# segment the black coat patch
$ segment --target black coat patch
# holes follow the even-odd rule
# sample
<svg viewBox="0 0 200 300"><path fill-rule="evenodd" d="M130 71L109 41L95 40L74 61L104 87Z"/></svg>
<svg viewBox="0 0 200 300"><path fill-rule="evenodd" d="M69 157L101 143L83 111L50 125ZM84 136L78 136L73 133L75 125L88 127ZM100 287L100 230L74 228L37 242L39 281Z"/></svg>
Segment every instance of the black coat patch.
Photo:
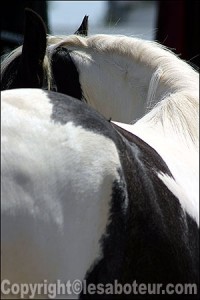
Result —
<svg viewBox="0 0 200 300"><path fill-rule="evenodd" d="M59 92L81 100L82 98L82 92L79 80L79 74L75 65L70 55L70 51L63 47L59 47L54 50L51 63L53 78L54 80L57 92Z"/></svg>

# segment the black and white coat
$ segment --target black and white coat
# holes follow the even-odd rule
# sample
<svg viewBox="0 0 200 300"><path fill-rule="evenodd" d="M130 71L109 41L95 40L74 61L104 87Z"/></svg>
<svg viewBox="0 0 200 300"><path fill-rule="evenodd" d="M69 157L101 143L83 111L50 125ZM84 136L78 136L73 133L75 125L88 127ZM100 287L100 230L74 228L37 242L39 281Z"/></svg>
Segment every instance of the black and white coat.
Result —
<svg viewBox="0 0 200 300"><path fill-rule="evenodd" d="M131 283L135 280L139 283L198 283L198 227L196 222L182 206L179 200L167 187L159 177L160 172L174 180L168 167L160 155L150 146L138 137L113 124L84 103L65 95L34 89L17 89L2 92L2 203L1 207L2 225L2 278L8 278L13 282L40 282L46 279L51 283L59 279L63 282L76 279L82 280L86 279L88 283L111 283L117 280L122 283ZM126 295L82 295L81 298L126 298L141 299L140 296ZM195 299L195 296L180 295L179 299ZM152 299L147 294L142 299Z"/></svg>

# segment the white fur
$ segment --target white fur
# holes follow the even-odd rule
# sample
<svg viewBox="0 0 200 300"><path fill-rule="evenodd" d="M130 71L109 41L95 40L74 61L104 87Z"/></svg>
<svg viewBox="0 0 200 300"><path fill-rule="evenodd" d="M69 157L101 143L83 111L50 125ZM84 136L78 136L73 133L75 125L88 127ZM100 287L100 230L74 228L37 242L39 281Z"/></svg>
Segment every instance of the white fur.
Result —
<svg viewBox="0 0 200 300"><path fill-rule="evenodd" d="M109 210L113 181L119 178L117 170L120 166L118 152L113 142L103 136L86 130L80 126L76 126L71 122L61 125L50 120L52 106L44 92L36 89L19 89L2 92L2 162L1 166L2 178L2 204L1 208L2 224L2 278L7 278L14 282L39 282L46 279L50 282L59 279L65 283L69 279L83 279L87 270L95 260L101 257L100 239L104 233L108 224Z"/></svg>
<svg viewBox="0 0 200 300"><path fill-rule="evenodd" d="M173 194L179 199L183 209L186 212L195 220L199 227L199 214L197 209L198 207L197 199L195 199L199 188L197 185L195 191L191 190L189 195L187 194L188 190L179 185L174 179L162 173L159 173L158 176L164 183ZM192 177L188 176L188 180L186 177L185 187L186 186L191 183L191 178Z"/></svg>
<svg viewBox="0 0 200 300"><path fill-rule="evenodd" d="M161 66L160 68L159 66L152 76L151 80L149 84L149 89L147 94L146 109L147 111L153 108L153 107L156 103L157 102L155 97L157 89L158 89L159 82L163 73Z"/></svg>

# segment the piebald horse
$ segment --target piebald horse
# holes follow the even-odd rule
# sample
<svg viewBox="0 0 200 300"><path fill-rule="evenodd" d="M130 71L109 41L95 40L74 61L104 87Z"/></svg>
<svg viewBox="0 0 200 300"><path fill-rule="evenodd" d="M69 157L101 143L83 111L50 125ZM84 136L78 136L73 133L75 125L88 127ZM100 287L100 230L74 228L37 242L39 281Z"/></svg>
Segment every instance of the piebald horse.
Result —
<svg viewBox="0 0 200 300"><path fill-rule="evenodd" d="M2 196L1 211L1 241L3 297L18 297L16 289L12 290L12 284L53 284L59 280L62 284L74 280L86 281L86 286L101 284L101 293L82 292L80 299L96 298L105 299L155 299L155 295L149 294L144 295L136 294L102 294L102 285L118 283L132 285L135 281L139 284L158 284L162 287L157 299L168 284L198 284L198 228L195 207L191 210L194 190L189 196L180 187L163 158L145 141L110 122L88 105L69 96L54 92L28 88L26 89L13 89L1 92L2 128L1 153ZM23 297L45 298L52 295L52 289L45 292L44 288L40 288L39 296L29 289L24 291ZM177 294L174 299L197 299L197 288L192 295ZM180 153L176 153L182 164L193 163L193 154L185 163ZM56 298L71 298L78 295L60 295L55 293ZM196 166L190 165L189 173L195 172ZM191 179L189 174L187 185ZM153 293L157 293L154 287Z"/></svg>
<svg viewBox="0 0 200 300"><path fill-rule="evenodd" d="M2 63L2 89L7 89L28 87L53 89L88 103L105 117L119 122L110 123L103 118L107 131L100 127L97 131L100 136L109 137L114 143L122 165L116 163L116 156L107 146L108 153L112 153L102 165L98 165L92 178L90 167L94 165L93 158L105 157L101 150L103 146L95 135L94 143L83 134L72 136L76 131L73 127L66 143L70 161L67 170L71 172L74 163L76 172L74 177L63 171L60 176L67 178L68 199L88 199L86 207L95 199L94 206L96 210L94 216L78 219L78 214L84 207L74 205L77 210L77 219L73 217L73 208L71 218L81 224L76 230L84 228L85 234L91 236L84 246L88 256L90 256L90 245L101 242L101 255L93 254L91 261L79 259L77 253L80 240L83 244L84 236L73 243L66 242L65 250L73 256L78 265L83 266L83 270L73 272L82 279L86 277L88 282L112 282L116 277L123 283L130 282L135 278L142 282L190 282L198 282L198 264L197 259L199 215L198 204L198 73L168 50L155 43L128 37L100 35L87 37L87 30L83 29L81 34L67 37L46 37L45 26L32 12L27 11L26 29L23 47L16 50ZM94 130L98 113L88 107L89 119L85 115L86 105L57 94L33 90L34 99L41 99L41 105L38 101L29 103L25 90L10 92L4 92L17 103L22 97L41 118L46 116L47 111L42 100L45 95L51 99L57 97L51 104L48 118L55 121L53 116L55 107L54 102L61 103L56 113L62 117L58 120L63 126L74 122L90 132ZM118 203L122 198L124 205L121 209L128 212L122 225L121 216L112 204ZM106 232L107 225L113 218L116 222L111 235ZM125 143L124 149L112 138L116 131L119 141ZM30 165L28 151L22 157L28 160L24 167ZM44 190L44 186L38 188L30 174L31 181L35 189ZM30 35L30 28L38 28L39 36L37 33ZM17 185L24 184L25 180L20 180L14 175ZM104 228L100 233L98 221L104 223ZM82 162L84 166L86 161L86 168L81 169L78 177L79 166ZM118 184L117 192L113 191L114 181ZM108 173L113 162L117 168ZM60 259L62 266L59 276L66 266ZM69 237L74 230L66 223L69 229ZM87 226L92 226L94 230L93 234L89 231ZM60 199L62 203L65 194L64 189ZM76 270L75 266L69 266L67 270ZM82 146L82 143L88 146L91 152ZM38 139L45 140L41 132ZM54 134L48 142L53 144ZM78 155L69 156L72 150ZM73 275L64 271L65 277ZM80 154L84 155L80 160L76 161ZM141 237L137 240L135 236L141 233ZM49 127L45 134L54 129ZM84 218L87 225L80 223ZM57 194L57 184L53 183ZM49 168L54 171L55 164ZM70 209L66 208L68 218ZM111 210L105 208L105 202ZM76 108L71 112L71 105ZM44 169L44 174L51 173ZM122 233L119 228L126 228ZM107 248L104 252L104 241ZM54 248L48 248L55 253ZM86 180L89 172L90 179ZM93 218L97 227L92 223ZM134 120L134 124L127 124ZM39 182L43 182L38 175ZM69 261L73 260L69 254ZM61 246L60 251L65 253ZM15 126L13 123L11 133ZM48 153L48 148L43 152ZM122 163L123 158L127 163ZM93 241L94 235L97 242ZM158 265L163 270L159 271ZM40 93L37 97L34 93ZM74 193L69 191L71 187ZM129 206L130 200L133 206ZM174 208L177 204L180 208ZM21 141L24 137L22 132ZM170 240L171 246L167 245ZM86 185L88 189L85 194ZM59 172L55 172L57 177Z"/></svg>

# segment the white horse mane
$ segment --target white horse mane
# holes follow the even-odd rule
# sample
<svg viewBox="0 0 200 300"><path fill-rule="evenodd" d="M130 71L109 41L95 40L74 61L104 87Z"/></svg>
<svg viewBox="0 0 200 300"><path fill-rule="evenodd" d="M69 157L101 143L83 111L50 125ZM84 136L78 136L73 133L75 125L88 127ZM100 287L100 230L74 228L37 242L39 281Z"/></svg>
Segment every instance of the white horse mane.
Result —
<svg viewBox="0 0 200 300"><path fill-rule="evenodd" d="M169 81L168 83L176 88L177 86L188 89L191 84L191 89L194 85L194 79L198 80L197 76L197 72L188 64L182 60L169 49L166 47L154 41L150 41L144 40L137 38L120 35L114 35L98 34L93 36L84 37L75 35L67 36L48 36L48 43L51 49L54 49L60 46L74 48L74 50L80 47L83 49L92 49L98 51L99 53L104 52L121 55L131 58L140 62L145 62L155 70L156 70L159 65L162 69L163 76ZM187 81L188 82L183 81L183 76ZM173 73L173 76L170 75Z"/></svg>
<svg viewBox="0 0 200 300"><path fill-rule="evenodd" d="M146 111L150 111L147 115L140 120L154 122L161 121L163 126L170 122L172 127L177 131L181 132L188 138L189 136L195 144L198 143L198 125L199 95L199 74L191 66L181 59L166 47L154 41L148 41L137 38L115 35L103 35L95 35L87 37L76 36L74 35L66 37L57 37L49 36L48 40L50 47L50 51L58 46L69 47L73 50L86 49L91 49L95 50L101 54L102 52L120 55L128 57L140 63L144 63L151 67L154 71L150 80L146 102ZM162 100L155 105L155 94L160 81L164 82L166 86L170 86L172 93L166 93Z"/></svg>
<svg viewBox="0 0 200 300"><path fill-rule="evenodd" d="M199 92L199 74L188 64L168 49L154 41L148 41L137 38L115 35L99 34L85 37L75 35L67 36L48 36L48 44L47 55L44 61L44 65L47 75L48 88L50 88L52 80L50 67L51 61L51 54L53 50L60 46L69 48L71 50L82 50L83 52L88 50L95 51L100 54L105 53L111 54L112 56L117 55L128 58L135 61L139 64L149 67L152 71L152 75L149 83L146 104L146 111L150 111L141 120L152 122L161 121L164 127L166 123L170 123L175 129L189 136L194 143L198 142L198 126ZM21 52L21 47L11 53L4 61L2 65L2 71L4 71L9 63ZM166 88L164 95L156 105L155 96L156 91L160 82L164 84Z"/></svg>

